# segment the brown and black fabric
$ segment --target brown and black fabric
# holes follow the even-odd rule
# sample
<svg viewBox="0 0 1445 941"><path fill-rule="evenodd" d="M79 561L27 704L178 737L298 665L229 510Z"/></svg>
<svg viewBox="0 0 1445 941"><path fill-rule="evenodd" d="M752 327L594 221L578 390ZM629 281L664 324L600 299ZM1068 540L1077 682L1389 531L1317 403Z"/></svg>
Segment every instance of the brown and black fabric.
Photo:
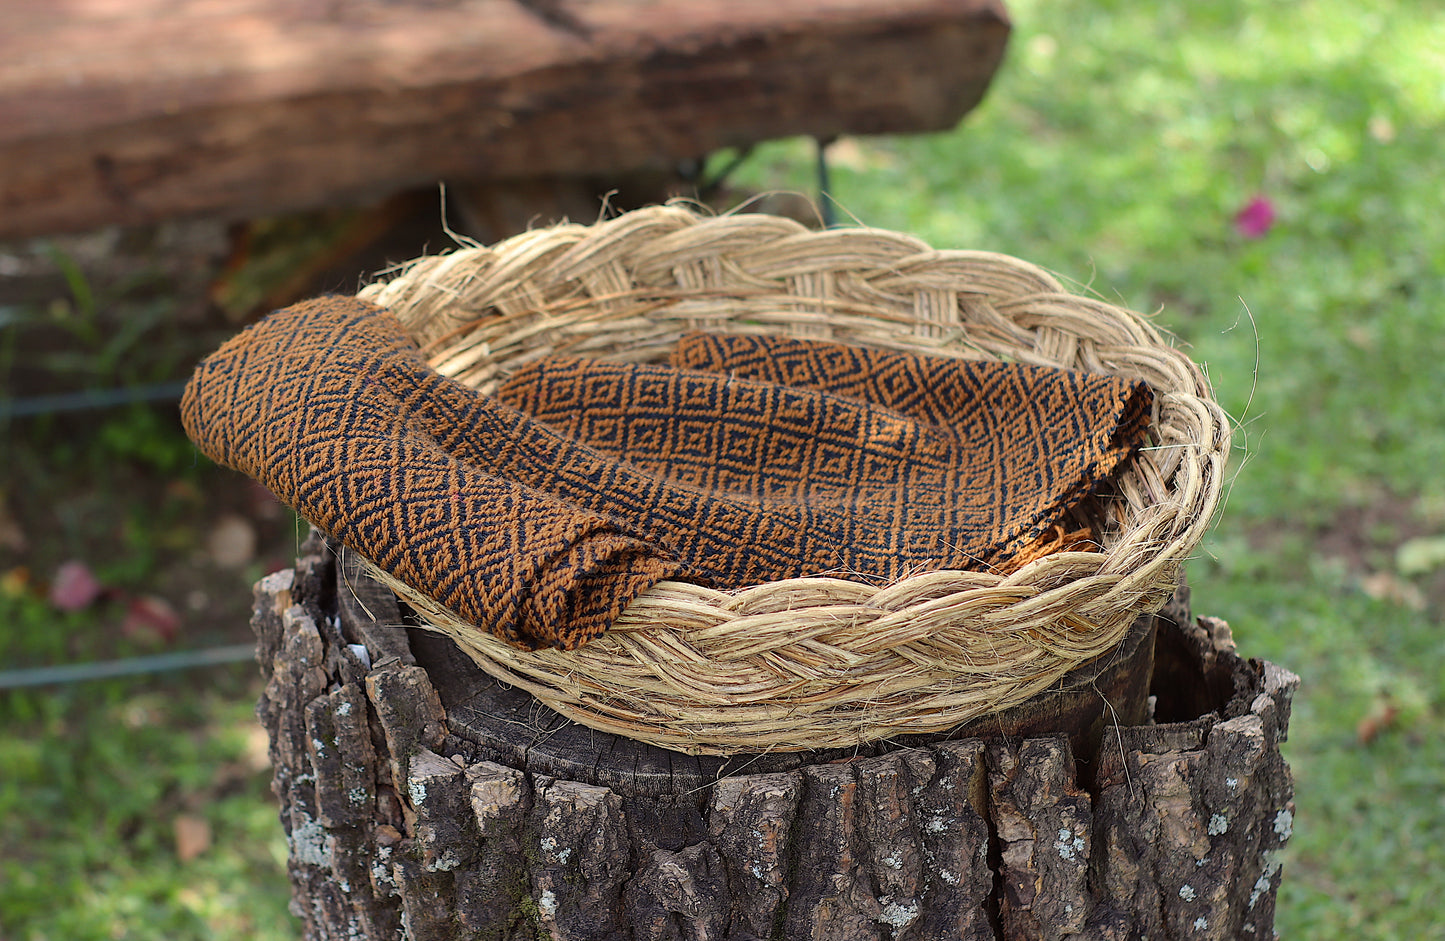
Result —
<svg viewBox="0 0 1445 941"><path fill-rule="evenodd" d="M743 378L820 390L886 407L930 426L937 435L951 436L962 446L977 475L975 481L1017 478L1033 464L1041 462L1036 490L1039 499L1032 516L1018 514L1025 497L1006 511L991 484L981 486L982 504L973 508L981 525L997 527L997 547L960 568L983 567L1006 574L1043 555L1064 550L1098 550L1092 529L1067 525L1066 513L1098 488L1142 441L1150 416L1152 393L1145 384L1053 368L989 361L971 361L768 336L732 336L693 334L683 339L671 359L675 366L723 372Z"/></svg>
<svg viewBox="0 0 1445 941"><path fill-rule="evenodd" d="M671 364L616 364L553 356L525 367L490 399L435 373L389 312L354 298L321 298L278 312L230 341L198 368L182 404L187 430L207 455L258 478L317 526L473 624L520 646L575 648L600 634L633 599L661 579L686 579L728 588L817 573L886 581L928 567L999 566L1038 543L1143 439L1152 397L1144 384L1058 370L855 349L825 342L697 335L682 341Z"/></svg>

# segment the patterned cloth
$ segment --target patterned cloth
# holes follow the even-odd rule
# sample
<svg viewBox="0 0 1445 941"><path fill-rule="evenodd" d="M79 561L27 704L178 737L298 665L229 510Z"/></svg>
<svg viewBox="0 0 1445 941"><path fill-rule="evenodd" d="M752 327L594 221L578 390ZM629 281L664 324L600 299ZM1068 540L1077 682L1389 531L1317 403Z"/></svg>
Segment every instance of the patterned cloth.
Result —
<svg viewBox="0 0 1445 941"><path fill-rule="evenodd" d="M328 296L279 311L231 340L198 367L181 404L187 431L208 456L258 478L311 522L475 625L520 646L574 648L599 635L635 597L662 579L683 579L729 588L818 573L887 581L926 568L1009 567L1057 545L1060 520L1140 444L1147 426L1153 396L1144 384L1038 367L973 362L775 337L689 336L668 365L615 364L553 356L520 369L492 399L436 374L390 313L365 301Z"/></svg>

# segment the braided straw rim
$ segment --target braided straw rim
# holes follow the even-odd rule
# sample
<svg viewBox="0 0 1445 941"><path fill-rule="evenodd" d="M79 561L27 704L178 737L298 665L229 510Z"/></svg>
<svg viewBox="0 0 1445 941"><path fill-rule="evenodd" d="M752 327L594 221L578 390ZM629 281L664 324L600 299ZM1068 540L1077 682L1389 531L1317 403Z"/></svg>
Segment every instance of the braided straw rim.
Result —
<svg viewBox="0 0 1445 941"><path fill-rule="evenodd" d="M1026 262L997 253L936 250L908 235L870 228L812 231L786 218L746 214L712 217L671 204L632 212L594 225L565 224L531 231L497 244L417 259L359 294L392 310L443 373L487 394L520 365L557 351L620 361L662 360L681 335L696 330L825 338L855 345L1056 366L1146 380L1156 392L1149 441L1090 510L1103 552L1057 552L1005 576L981 571L932 570L882 585L831 577L791 578L731 592L663 581L634 601L605 635L576 651L523 651L471 626L396 579L376 572L435 629L452 637L484 670L583 725L698 755L840 747L897 735L945 731L980 715L1015 706L1120 643L1136 616L1157 611L1173 592L1181 565L1198 544L1220 504L1230 429L1202 371L1137 313L1068 292L1050 274Z"/></svg>

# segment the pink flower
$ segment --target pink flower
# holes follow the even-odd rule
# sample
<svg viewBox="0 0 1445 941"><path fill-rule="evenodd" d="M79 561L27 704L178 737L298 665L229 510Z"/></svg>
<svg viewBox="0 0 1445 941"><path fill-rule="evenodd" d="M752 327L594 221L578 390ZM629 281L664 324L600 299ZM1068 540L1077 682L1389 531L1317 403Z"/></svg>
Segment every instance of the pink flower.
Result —
<svg viewBox="0 0 1445 941"><path fill-rule="evenodd" d="M69 612L82 610L93 604L103 591L103 587L84 563L76 559L62 563L51 582L49 597L51 604L63 611Z"/></svg>
<svg viewBox="0 0 1445 941"><path fill-rule="evenodd" d="M1271 200L1262 196L1254 196L1236 215L1234 220L1236 229L1242 237L1249 239L1261 238L1271 229L1276 219L1276 212Z"/></svg>

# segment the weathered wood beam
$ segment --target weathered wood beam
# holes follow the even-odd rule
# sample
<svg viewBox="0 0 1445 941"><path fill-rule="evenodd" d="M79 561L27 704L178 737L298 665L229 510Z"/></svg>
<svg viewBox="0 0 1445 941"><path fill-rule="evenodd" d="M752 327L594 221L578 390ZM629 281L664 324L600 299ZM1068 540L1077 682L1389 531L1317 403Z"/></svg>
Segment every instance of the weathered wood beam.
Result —
<svg viewBox="0 0 1445 941"><path fill-rule="evenodd" d="M980 100L1003 54L1009 27L1001 0L540 0L365 0L58 0L11 9L0 35L0 238L203 213L243 216L366 199L443 178L506 179L621 173L655 168L726 147L786 136L914 132L949 128Z"/></svg>

